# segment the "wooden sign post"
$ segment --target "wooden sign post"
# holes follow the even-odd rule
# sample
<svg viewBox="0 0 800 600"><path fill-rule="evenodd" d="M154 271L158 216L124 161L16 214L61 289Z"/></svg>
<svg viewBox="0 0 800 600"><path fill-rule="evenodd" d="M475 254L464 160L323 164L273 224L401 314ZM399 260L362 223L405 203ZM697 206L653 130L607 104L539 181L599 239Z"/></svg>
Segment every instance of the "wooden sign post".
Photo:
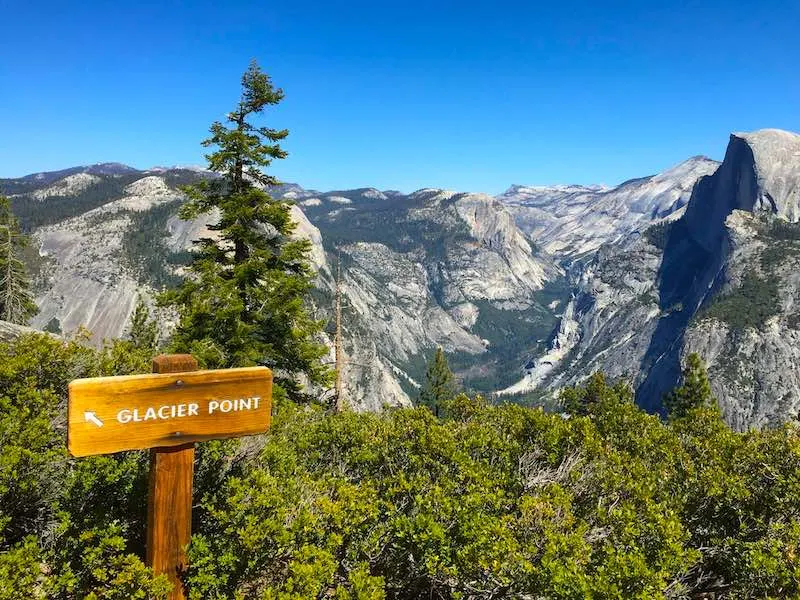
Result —
<svg viewBox="0 0 800 600"><path fill-rule="evenodd" d="M166 574L174 586L169 600L184 600L185 594L181 575L187 568L186 550L191 534L192 487L195 442L263 433L269 429L271 412L272 372L264 367L198 371L195 359L189 355L161 355L153 360L153 374L74 380L69 386L68 425L68 447L71 454L77 457L151 448L149 479L146 561L156 574Z"/></svg>

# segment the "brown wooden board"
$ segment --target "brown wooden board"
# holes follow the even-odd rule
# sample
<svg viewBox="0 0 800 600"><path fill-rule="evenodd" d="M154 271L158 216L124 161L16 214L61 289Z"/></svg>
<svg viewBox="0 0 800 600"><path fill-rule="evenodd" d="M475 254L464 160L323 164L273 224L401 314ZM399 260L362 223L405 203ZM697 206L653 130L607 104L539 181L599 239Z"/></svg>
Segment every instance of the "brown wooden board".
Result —
<svg viewBox="0 0 800 600"><path fill-rule="evenodd" d="M82 379L72 381L69 386L68 429L68 449L73 456L85 456L156 447L176 446L194 442L262 433L269 429L271 409L272 373L267 367L246 368Z"/></svg>

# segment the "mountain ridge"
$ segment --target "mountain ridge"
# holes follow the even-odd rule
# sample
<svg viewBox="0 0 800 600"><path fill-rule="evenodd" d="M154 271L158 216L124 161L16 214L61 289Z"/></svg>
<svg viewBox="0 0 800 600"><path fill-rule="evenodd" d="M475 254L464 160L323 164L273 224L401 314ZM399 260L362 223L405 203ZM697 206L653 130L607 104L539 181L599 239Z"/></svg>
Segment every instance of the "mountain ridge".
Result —
<svg viewBox="0 0 800 600"><path fill-rule="evenodd" d="M660 410L659 389L676 381L682 360L693 347L708 350L714 390L723 398L729 419L738 427L775 422L778 416L771 399L725 395L719 360L741 361L730 356L733 332L700 319L700 310L735 292L743 269L763 255L765 242L773 226L730 216L742 207L789 221L797 219L799 135L764 130L747 134L733 134L722 164L698 154L655 175L629 180L617 186L511 186L499 196L426 188L408 194L368 187L323 192L288 183L273 189L272 194L297 203L292 210L299 234L312 240L312 259L319 276L314 302L317 316L331 318L336 264L341 262L341 288L345 303L346 392L355 408L374 410L384 405L409 404L424 373L425 357L437 346L444 347L464 384L475 392L538 395L581 380L596 368L631 379L639 390L639 402L653 412ZM83 190L60 183L60 197L43 190L61 182L47 174L35 181L0 180L0 191L24 190L12 195L40 245L41 260L51 263L53 273L37 282L42 311L33 324L42 327L55 317L67 331L80 324L93 326L99 337L121 335L137 294L152 295L156 283L178 276L191 241L203 232L210 218L187 224L175 216L182 197L177 187L205 175L188 169L128 171L118 166L116 174L84 174L99 178ZM788 263L756 270L763 278L777 277L783 324L794 314L793 281ZM743 176L727 176L735 154ZM56 172L64 179L83 172L77 167ZM790 412L798 405L793 396L782 404ZM772 357L786 364L784 347ZM729 181L714 192L709 181ZM131 237L145 237L130 250ZM753 154L752 167L740 157ZM756 403L762 410L741 408ZM81 176L66 183L89 181Z"/></svg>

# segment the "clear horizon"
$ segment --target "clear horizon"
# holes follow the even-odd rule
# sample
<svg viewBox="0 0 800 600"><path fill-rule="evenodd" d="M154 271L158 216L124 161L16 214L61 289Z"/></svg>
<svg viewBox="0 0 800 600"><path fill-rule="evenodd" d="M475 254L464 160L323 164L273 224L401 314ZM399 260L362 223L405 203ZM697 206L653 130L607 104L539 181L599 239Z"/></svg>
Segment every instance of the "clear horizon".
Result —
<svg viewBox="0 0 800 600"><path fill-rule="evenodd" d="M715 158L704 155L693 155L679 162L652 173L643 174L639 176L616 182L573 183L569 182L535 182L521 183L515 182L510 184L498 192L493 192L492 195L500 195L514 185L521 185L527 187L548 187L578 185L591 186L603 186L614 188L634 179L657 175L698 156L718 162L722 162L722 157ZM95 163L79 165L72 165L47 171L35 171L11 177L0 177L0 179L18 179L43 173L63 171L79 167L90 167L106 164L110 165L117 164L135 169L142 172L149 172L160 169L185 169L206 168L203 164L188 165L152 165L148 167L127 164L112 160ZM305 186L302 182L282 180L281 183L285 185L298 185L307 191L311 190L323 193L368 188L376 189L380 191L398 191L404 194L409 194L426 188L435 188L433 186L425 186L413 189L401 190L395 188L379 187L368 183L344 188L319 188L312 186ZM450 191L480 193L480 191L454 188L436 188L434 189L446 189Z"/></svg>
<svg viewBox="0 0 800 600"><path fill-rule="evenodd" d="M730 133L771 127L800 132L800 82L796 75L800 6L773 0L754 7L748 3L663 3L653 7L627 1L603 8L587 1L565 6L512 5L504 10L481 3L439 3L435 8L415 1L392 7L354 1L343 7L310 1L301 8L290 2L214 4L195 0L184 6L38 3L3 6L10 26L0 41L0 124L4 133L0 147L0 178L115 160L143 170L158 165L203 164L201 141L213 120L222 118L238 97L240 75L254 57L287 94L282 104L264 117L268 126L289 129L288 160L276 162L271 171L282 180L322 191L369 186L405 191L431 187L498 194L512 185L613 184L659 172L698 154L721 160Z"/></svg>

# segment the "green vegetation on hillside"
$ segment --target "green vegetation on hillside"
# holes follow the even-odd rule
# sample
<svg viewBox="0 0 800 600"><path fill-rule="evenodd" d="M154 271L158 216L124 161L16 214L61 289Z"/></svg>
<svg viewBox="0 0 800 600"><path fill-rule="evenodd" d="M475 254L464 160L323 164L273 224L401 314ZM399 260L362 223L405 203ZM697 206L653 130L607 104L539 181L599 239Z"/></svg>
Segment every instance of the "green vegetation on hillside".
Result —
<svg viewBox="0 0 800 600"><path fill-rule="evenodd" d="M90 186L73 196L59 196L49 197L43 200L39 200L30 195L18 196L12 199L12 204L14 211L19 217L22 226L25 231L31 231L41 226L51 225L82 214L125 196L124 188L143 176L139 173L114 176L102 176L100 181Z"/></svg>
<svg viewBox="0 0 800 600"><path fill-rule="evenodd" d="M643 232L644 237L653 245L662 251L666 248L674 222L662 221L648 227Z"/></svg>
<svg viewBox="0 0 800 600"><path fill-rule="evenodd" d="M26 324L30 318L38 312L31 289L31 284L23 258L24 249L29 246L29 238L21 233L18 220L11 210L10 204L7 198L0 196L0 319L17 324Z"/></svg>
<svg viewBox="0 0 800 600"><path fill-rule="evenodd" d="M585 387L564 393L585 407L568 418L514 405L492 407L460 395L448 407L442 420L423 407L376 414L330 414L319 408L282 403L268 435L251 438L245 450L213 442L199 445L195 484L195 524L188 581L190 598L218 600L340 598L413 600L418 598L457 599L689 598L712 593L728 598L800 598L800 478L800 432L794 424L767 431L733 432L724 424L714 404L693 403L667 424L635 407L629 388L596 377ZM34 334L0 348L0 599L163 599L165 584L142 565L147 454L136 452L74 460L66 457L64 419L67 382L75 377L148 371L149 354L124 341L100 351Z"/></svg>
<svg viewBox="0 0 800 600"><path fill-rule="evenodd" d="M800 224L788 222L774 218L760 226L760 238L765 242L766 246L762 251L760 261L762 270L768 272L779 267L787 260L800 258Z"/></svg>
<svg viewBox="0 0 800 600"><path fill-rule="evenodd" d="M769 275L763 278L753 271L748 271L743 278L739 287L715 298L699 312L696 318L700 320L707 318L715 318L726 323L733 329L758 328L762 327L768 319L778 313L780 308L778 294L778 286L776 277Z"/></svg>
<svg viewBox="0 0 800 600"><path fill-rule="evenodd" d="M545 350L551 335L558 322L557 311L563 309L571 289L566 278L560 278L546 283L543 289L536 292L534 305L522 310L505 310L498 308L488 301L474 301L479 310L479 317L471 329L472 333L489 341L488 352L478 355L455 353L449 357L452 368L463 381L465 389L475 392L488 393L507 387L519 379L519 373L514 369L510 369L508 365L522 365ZM555 310L548 308L555 301Z"/></svg>
<svg viewBox="0 0 800 600"><path fill-rule="evenodd" d="M783 220L784 219L774 218L769 225L768 230L768 235L774 239L788 241L800 241L800 223L795 223Z"/></svg>
<svg viewBox="0 0 800 600"><path fill-rule="evenodd" d="M181 199L153 206L149 211L128 211L127 214L131 220L131 224L125 231L122 242L126 264L133 272L141 284L151 285L157 289L164 288L174 288L181 284L182 278L174 273L173 267L180 265L185 266L191 262L191 252L174 253L168 248L166 243L168 218L175 214L182 203Z"/></svg>
<svg viewBox="0 0 800 600"><path fill-rule="evenodd" d="M445 249L454 245L474 242L466 223L455 215L451 206L455 199L443 200L440 205L431 209L426 206L426 201L423 197L415 198L401 196L384 200L355 200L352 205L333 205L327 202L319 207L303 207L310 220L322 231L323 243L328 251L334 252L340 245L359 242L380 243L397 252L403 253L423 249L429 262L445 259ZM328 214L335 206L343 211L332 217ZM431 214L424 215L415 214L413 210L429 210Z"/></svg>
<svg viewBox="0 0 800 600"><path fill-rule="evenodd" d="M143 172L131 172L117 175L98 175L99 180L76 194L68 196L53 196L40 200L33 197L33 192L42 186L27 182L14 184L7 180L0 181L0 193L4 190L9 194L16 194L12 199L12 207L19 220L23 230L29 232L39 227L55 224L77 216L126 196L125 187L148 174ZM209 175L185 169L176 169L171 171L155 174L164 178L168 186L174 187L195 183Z"/></svg>

